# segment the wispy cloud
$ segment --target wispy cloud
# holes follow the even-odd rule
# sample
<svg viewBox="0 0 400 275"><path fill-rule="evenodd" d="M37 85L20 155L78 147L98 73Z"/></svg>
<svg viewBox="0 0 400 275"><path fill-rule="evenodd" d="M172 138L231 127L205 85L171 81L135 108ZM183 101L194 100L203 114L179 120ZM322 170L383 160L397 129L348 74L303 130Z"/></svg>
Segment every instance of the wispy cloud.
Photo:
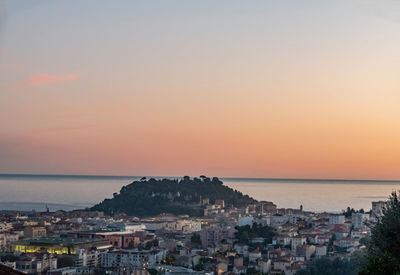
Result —
<svg viewBox="0 0 400 275"><path fill-rule="evenodd" d="M29 86L34 86L50 84L66 82L74 80L82 76L79 74L73 74L57 75L41 74L37 74L32 76L24 82L24 85Z"/></svg>
<svg viewBox="0 0 400 275"><path fill-rule="evenodd" d="M53 132L66 131L83 130L94 127L96 125L90 124L86 124L84 125L68 126L62 127L58 127L42 128L38 128L34 129L35 131L40 132Z"/></svg>

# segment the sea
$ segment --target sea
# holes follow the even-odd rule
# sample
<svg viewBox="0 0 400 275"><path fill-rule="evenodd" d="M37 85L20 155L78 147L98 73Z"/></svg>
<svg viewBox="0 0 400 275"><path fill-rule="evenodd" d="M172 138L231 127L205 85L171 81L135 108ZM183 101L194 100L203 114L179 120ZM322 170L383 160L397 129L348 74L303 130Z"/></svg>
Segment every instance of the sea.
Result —
<svg viewBox="0 0 400 275"><path fill-rule="evenodd" d="M359 209L370 210L372 201L386 200L393 191L400 190L400 181L348 180L291 179L249 178L220 178L226 185L258 200L272 201L280 208L299 208L301 204L304 210L319 212L339 212L348 207ZM58 210L67 210L82 209L90 207L106 198L111 198L115 192L119 192L120 188L143 176L103 176L61 175L26 175L0 174L0 210L37 211L45 211L48 207L51 211Z"/></svg>

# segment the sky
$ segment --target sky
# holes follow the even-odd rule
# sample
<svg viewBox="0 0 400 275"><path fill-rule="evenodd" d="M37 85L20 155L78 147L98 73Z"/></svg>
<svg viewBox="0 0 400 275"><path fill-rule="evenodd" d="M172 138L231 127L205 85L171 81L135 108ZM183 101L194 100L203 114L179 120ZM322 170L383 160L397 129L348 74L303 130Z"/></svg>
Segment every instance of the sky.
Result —
<svg viewBox="0 0 400 275"><path fill-rule="evenodd" d="M379 0L307 1L237 1L233 0L169 1L4 1L0 1L0 173L135 175L170 176L197 175L240 177L382 179L400 179L400 1Z"/></svg>

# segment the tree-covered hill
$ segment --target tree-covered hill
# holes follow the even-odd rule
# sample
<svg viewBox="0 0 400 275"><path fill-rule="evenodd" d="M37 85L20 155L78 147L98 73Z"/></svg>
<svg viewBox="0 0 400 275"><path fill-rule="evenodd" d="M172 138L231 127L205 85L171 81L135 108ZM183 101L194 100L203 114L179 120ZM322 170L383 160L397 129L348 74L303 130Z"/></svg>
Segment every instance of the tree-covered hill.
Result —
<svg viewBox="0 0 400 275"><path fill-rule="evenodd" d="M211 179L204 176L192 179L186 176L179 180L175 179L149 179L143 178L121 188L120 193L114 193L113 199L107 199L91 208L93 210L104 211L106 214L125 213L129 215L141 217L150 216L154 216L162 213L181 214L187 214L193 216L203 216L203 208L200 204L201 199L209 199L211 205L216 200L220 199L225 201L225 207L230 207L232 206L239 207L256 202L253 198L243 194L224 185L219 179L215 177Z"/></svg>

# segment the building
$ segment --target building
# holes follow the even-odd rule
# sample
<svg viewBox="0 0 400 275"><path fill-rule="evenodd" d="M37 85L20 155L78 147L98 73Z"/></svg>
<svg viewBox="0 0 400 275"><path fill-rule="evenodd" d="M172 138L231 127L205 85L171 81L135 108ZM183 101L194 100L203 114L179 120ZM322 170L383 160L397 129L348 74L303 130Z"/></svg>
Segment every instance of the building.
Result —
<svg viewBox="0 0 400 275"><path fill-rule="evenodd" d="M32 253L64 254L73 255L77 253L81 249L85 249L89 250L93 248L98 249L106 249L111 247L106 240L98 239L81 239L59 238L36 238L34 239L28 239L17 241L12 243L11 248L11 252Z"/></svg>
<svg viewBox="0 0 400 275"><path fill-rule="evenodd" d="M317 258L324 257L327 255L327 246L325 245L317 245L315 248L315 255Z"/></svg>
<svg viewBox="0 0 400 275"><path fill-rule="evenodd" d="M277 206L273 203L268 201L260 201L257 205L256 212L262 214L260 215L271 214L275 214L277 210Z"/></svg>
<svg viewBox="0 0 400 275"><path fill-rule="evenodd" d="M256 249L250 252L249 252L248 256L249 254L249 262L255 262L259 259L261 258L261 250L258 248L256 248Z"/></svg>
<svg viewBox="0 0 400 275"><path fill-rule="evenodd" d="M286 215L280 215L276 214L271 217L271 221L270 222L272 227L278 227L283 225L289 222L289 217Z"/></svg>
<svg viewBox="0 0 400 275"><path fill-rule="evenodd" d="M166 250L161 250L157 249L151 250L144 250L140 251L136 249L131 250L118 250L110 251L101 255L101 267L110 269L124 267L145 267L149 266L152 267L166 258Z"/></svg>
<svg viewBox="0 0 400 275"><path fill-rule="evenodd" d="M296 250L298 246L306 244L307 238L305 237L300 236L296 236L296 237L291 238L291 249L292 251L296 251Z"/></svg>
<svg viewBox="0 0 400 275"><path fill-rule="evenodd" d="M240 226L244 226L247 225L252 226L254 222L254 217L252 216L241 216L243 217L239 217L238 221L238 225Z"/></svg>
<svg viewBox="0 0 400 275"><path fill-rule="evenodd" d="M79 249L75 255L74 260L74 266L79 267L98 267L100 264L101 253L105 253L105 251L97 250L93 250Z"/></svg>
<svg viewBox="0 0 400 275"><path fill-rule="evenodd" d="M352 224L355 229L365 228L365 222L368 221L369 217L369 215L368 214L360 213L353 213L351 219L352 217Z"/></svg>
<svg viewBox="0 0 400 275"><path fill-rule="evenodd" d="M87 267L65 267L61 268L48 271L46 275L91 275L102 274L101 270L97 269L99 268Z"/></svg>
<svg viewBox="0 0 400 275"><path fill-rule="evenodd" d="M299 256L304 256L306 260L310 260L313 255L315 254L316 248L314 245L310 245L304 244L305 245L301 245L297 246L296 251L296 255Z"/></svg>
<svg viewBox="0 0 400 275"><path fill-rule="evenodd" d="M344 224L345 222L345 216L340 214L332 214L330 215L329 216L329 225Z"/></svg>
<svg viewBox="0 0 400 275"><path fill-rule="evenodd" d="M267 274L270 272L271 268L271 260L259 260L258 263L258 268L260 272Z"/></svg>
<svg viewBox="0 0 400 275"><path fill-rule="evenodd" d="M52 270L57 268L57 258L54 256L50 254L26 254L28 255L21 256L16 262L16 269L26 273L29 274L42 274L40 273L45 272L48 270Z"/></svg>
<svg viewBox="0 0 400 275"><path fill-rule="evenodd" d="M214 205L215 205L221 208L225 208L225 204L224 200L217 199L217 201L216 199Z"/></svg>
<svg viewBox="0 0 400 275"><path fill-rule="evenodd" d="M383 215L383 210L385 209L387 202L383 201L375 201L377 202L372 202L372 213L375 217L379 217Z"/></svg>
<svg viewBox="0 0 400 275"><path fill-rule="evenodd" d="M136 248L140 242L140 236L142 236L141 231L136 231L134 234L130 231L124 231L120 232L116 231L108 232L86 232L69 232L66 236L70 238L81 239L98 239L96 240L102 239L107 240L109 244L116 248Z"/></svg>
<svg viewBox="0 0 400 275"><path fill-rule="evenodd" d="M24 237L26 238L30 238L45 237L47 232L45 227L35 226L26 226L24 230Z"/></svg>
<svg viewBox="0 0 400 275"><path fill-rule="evenodd" d="M19 240L20 236L18 233L12 232L0 232L0 248L8 246L11 243Z"/></svg>
<svg viewBox="0 0 400 275"><path fill-rule="evenodd" d="M208 228L202 229L200 236L201 236L201 240L203 248L212 247L214 247L220 243L223 239L227 240L234 237L234 233L235 231L236 230L227 228L228 229L224 229L217 227L212 227Z"/></svg>

